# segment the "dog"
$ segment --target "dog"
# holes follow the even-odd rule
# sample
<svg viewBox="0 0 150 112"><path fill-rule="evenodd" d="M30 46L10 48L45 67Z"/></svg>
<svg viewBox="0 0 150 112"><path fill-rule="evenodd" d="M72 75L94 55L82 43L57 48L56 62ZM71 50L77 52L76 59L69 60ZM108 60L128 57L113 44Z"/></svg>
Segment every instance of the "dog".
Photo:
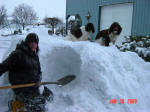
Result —
<svg viewBox="0 0 150 112"><path fill-rule="evenodd" d="M90 33L92 32L93 34L95 31L95 29L93 23L90 23L86 24L86 25L79 28L75 28L71 29L71 30L65 38L65 40L76 41L85 41L89 39L91 39Z"/></svg>
<svg viewBox="0 0 150 112"><path fill-rule="evenodd" d="M122 28L119 24L118 22L113 22L115 23L112 23L109 29L106 29L98 32L98 34L96 36L95 41L101 45L104 46L110 46L108 45L112 42L114 45L116 41L118 36L119 36L122 30Z"/></svg>

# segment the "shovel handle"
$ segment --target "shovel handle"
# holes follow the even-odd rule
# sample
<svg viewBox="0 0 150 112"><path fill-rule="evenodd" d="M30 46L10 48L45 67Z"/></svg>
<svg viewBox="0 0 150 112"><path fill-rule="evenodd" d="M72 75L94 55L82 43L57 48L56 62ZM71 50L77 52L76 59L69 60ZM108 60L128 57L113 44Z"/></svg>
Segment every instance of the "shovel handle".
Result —
<svg viewBox="0 0 150 112"><path fill-rule="evenodd" d="M25 84L13 85L0 87L0 89L4 89L13 88L17 88L28 87L35 86L37 84L35 83L28 83L30 84ZM38 84L41 85L41 84L42 83Z"/></svg>
<svg viewBox="0 0 150 112"><path fill-rule="evenodd" d="M25 84L13 85L0 87L0 89L4 89L15 88L19 88L28 87L35 86L37 84L35 83L28 83L30 84ZM39 82L39 87L41 85L54 84L59 84L56 82Z"/></svg>
<svg viewBox="0 0 150 112"><path fill-rule="evenodd" d="M39 82L39 87L41 85L54 84L58 85L59 86L63 86L69 83L73 80L75 79L75 75L68 75L60 79L55 82ZM14 88L18 88L29 87L34 86L38 83L27 83L29 84L25 84L13 85L0 87L0 89L5 89Z"/></svg>

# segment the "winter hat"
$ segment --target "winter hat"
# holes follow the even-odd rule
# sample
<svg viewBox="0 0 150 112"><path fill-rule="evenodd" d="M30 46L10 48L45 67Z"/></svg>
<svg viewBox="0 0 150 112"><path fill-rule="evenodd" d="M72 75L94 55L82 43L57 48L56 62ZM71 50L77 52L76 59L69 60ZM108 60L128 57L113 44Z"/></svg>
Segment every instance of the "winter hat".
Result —
<svg viewBox="0 0 150 112"><path fill-rule="evenodd" d="M33 33L29 33L26 37L25 39L25 43L29 43L34 42L38 44L39 40L39 39L37 35L38 34Z"/></svg>

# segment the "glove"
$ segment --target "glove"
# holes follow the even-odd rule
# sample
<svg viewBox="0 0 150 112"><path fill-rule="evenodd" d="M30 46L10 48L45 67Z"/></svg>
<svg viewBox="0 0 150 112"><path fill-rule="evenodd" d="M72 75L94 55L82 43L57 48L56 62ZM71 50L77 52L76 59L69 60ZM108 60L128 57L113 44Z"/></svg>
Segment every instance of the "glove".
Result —
<svg viewBox="0 0 150 112"><path fill-rule="evenodd" d="M41 84L41 82L36 82L35 86L33 87L39 87Z"/></svg>
<svg viewBox="0 0 150 112"><path fill-rule="evenodd" d="M45 86L44 85L44 90L42 94L43 97L48 101L53 101L53 96L54 98L53 93L53 92Z"/></svg>

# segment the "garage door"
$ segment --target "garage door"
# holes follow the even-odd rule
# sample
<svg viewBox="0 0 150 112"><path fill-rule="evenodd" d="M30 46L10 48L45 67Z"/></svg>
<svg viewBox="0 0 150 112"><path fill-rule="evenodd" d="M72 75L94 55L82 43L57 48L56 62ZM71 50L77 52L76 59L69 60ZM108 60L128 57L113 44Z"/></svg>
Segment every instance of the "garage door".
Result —
<svg viewBox="0 0 150 112"><path fill-rule="evenodd" d="M121 34L117 40L117 44L122 44L120 43L124 40L124 36L129 36L131 35L132 21L133 7L133 3L126 3L124 4L119 4L113 5L103 6L101 9L100 27L100 31L101 30L111 27L110 26L113 22L117 22L121 25L122 29L122 30Z"/></svg>

